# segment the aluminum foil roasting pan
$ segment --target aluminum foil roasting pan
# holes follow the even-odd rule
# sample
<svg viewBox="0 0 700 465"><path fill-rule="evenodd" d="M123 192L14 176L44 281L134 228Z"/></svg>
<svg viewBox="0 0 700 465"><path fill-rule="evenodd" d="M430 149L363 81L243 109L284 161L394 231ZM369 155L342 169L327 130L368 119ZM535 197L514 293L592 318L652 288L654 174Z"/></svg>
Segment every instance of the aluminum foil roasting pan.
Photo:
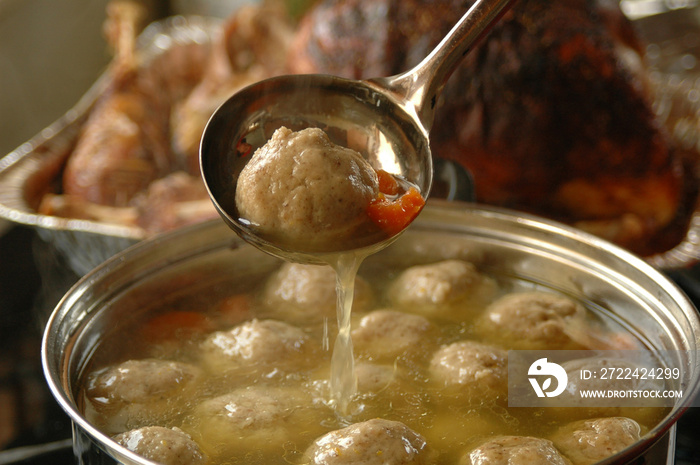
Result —
<svg viewBox="0 0 700 465"><path fill-rule="evenodd" d="M18 223L35 227L42 238L56 247L66 258L70 267L81 275L121 250L145 238L148 234L142 228L87 220L56 217L37 213L37 208L44 194L53 190L59 179L61 170L72 150L94 103L113 77L107 69L77 103L58 120L0 160L0 217ZM221 19L194 16L174 16L150 24L139 36L137 45L142 67L170 66L168 54L182 47L190 48L191 63L179 62L177 66L201 66L214 37L221 28Z"/></svg>

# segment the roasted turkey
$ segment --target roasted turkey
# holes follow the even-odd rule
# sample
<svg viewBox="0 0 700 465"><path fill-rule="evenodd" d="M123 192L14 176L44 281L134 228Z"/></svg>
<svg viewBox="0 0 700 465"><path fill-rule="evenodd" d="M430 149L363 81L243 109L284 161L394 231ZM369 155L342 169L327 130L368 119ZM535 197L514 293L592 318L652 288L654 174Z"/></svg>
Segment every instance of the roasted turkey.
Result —
<svg viewBox="0 0 700 465"><path fill-rule="evenodd" d="M204 129L211 115L223 101L244 87L266 78L285 73L285 63L286 49L293 35L293 26L285 11L275 3L263 2L263 4L243 6L226 20L219 35L213 45L211 55L203 71L202 79L185 99L174 106L171 122L172 147L185 170L194 175L200 176L199 165L199 143Z"/></svg>
<svg viewBox="0 0 700 465"><path fill-rule="evenodd" d="M111 64L112 81L96 101L93 109L84 125L78 142L67 162L63 176L64 193L81 201L102 205L121 207L127 206L134 195L143 190L154 180L172 171L174 166L167 134L170 101L153 80L147 78L140 72L135 43L140 27L140 19L144 12L142 6L135 2L119 1L108 4L108 19L104 26L108 42L115 48L115 57Z"/></svg>
<svg viewBox="0 0 700 465"><path fill-rule="evenodd" d="M580 227L644 255L667 250L681 240L695 205L696 183L686 156L678 150L654 112L643 60L643 49L632 26L613 0L519 0L481 43L477 44L452 76L443 91L431 133L431 147L435 157L456 161L473 175L477 201L546 216ZM322 0L303 18L288 56L289 69L296 73L327 73L352 78L367 78L393 75L408 70L425 57L474 2L470 0Z"/></svg>

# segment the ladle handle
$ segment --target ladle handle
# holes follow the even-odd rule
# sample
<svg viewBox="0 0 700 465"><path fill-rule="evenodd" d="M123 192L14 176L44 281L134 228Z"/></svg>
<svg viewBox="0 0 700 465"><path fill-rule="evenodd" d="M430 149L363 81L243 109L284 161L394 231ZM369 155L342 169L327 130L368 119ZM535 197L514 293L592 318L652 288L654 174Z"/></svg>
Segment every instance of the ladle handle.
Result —
<svg viewBox="0 0 700 465"><path fill-rule="evenodd" d="M404 100L406 106L412 106L425 129L429 131L432 126L437 99L448 78L471 49L490 29L493 24L506 12L508 6L515 0L476 0L472 6L432 52L416 66L410 70L401 74L385 78L370 79L369 81L390 91Z"/></svg>

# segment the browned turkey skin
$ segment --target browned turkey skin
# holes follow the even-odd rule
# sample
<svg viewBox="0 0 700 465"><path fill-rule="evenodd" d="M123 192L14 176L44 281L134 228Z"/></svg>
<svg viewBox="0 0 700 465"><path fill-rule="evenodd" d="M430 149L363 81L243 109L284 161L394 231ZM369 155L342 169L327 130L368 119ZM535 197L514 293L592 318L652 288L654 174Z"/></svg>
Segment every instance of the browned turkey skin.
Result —
<svg viewBox="0 0 700 465"><path fill-rule="evenodd" d="M145 66L140 62L135 45L143 6L128 0L115 0L107 5L108 18L105 24L106 35L116 54L111 66L111 80L95 102L64 169L61 194L46 194L38 207L39 212L46 215L77 218L142 228L148 234L154 234L217 216L200 177L184 173L170 146L169 125L172 105L186 96L201 78L203 66L210 52L204 47L182 47L170 49Z"/></svg>
<svg viewBox="0 0 700 465"><path fill-rule="evenodd" d="M466 58L445 87L431 134L433 155L458 161L474 175L478 201L536 213L573 224L645 255L670 249L681 238L694 205L694 183L680 156L653 112L641 62L641 50L632 27L614 3L607 0L570 0L563 2L520 0L483 41ZM304 18L288 58L292 72L324 72L358 79L396 74L410 68L427 55L473 2L469 0L324 0Z"/></svg>
<svg viewBox="0 0 700 465"><path fill-rule="evenodd" d="M67 163L64 174L64 193L92 203L120 207L126 206L134 195L148 186L150 182L172 171L172 159L167 134L169 108L166 97L153 83L139 74L137 60L134 51L140 16L143 12L138 4L126 1L110 3L108 9L109 20L106 24L107 35L116 52L112 70L114 78L110 86L100 97L86 122L77 145Z"/></svg>
<svg viewBox="0 0 700 465"><path fill-rule="evenodd" d="M107 7L106 35L115 52L109 83L94 104L64 169L61 193L45 195L37 209L41 214L77 218L138 227L150 235L218 216L199 174L198 147L202 132L208 119L219 104L242 87L283 71L286 51L293 29L284 11L274 5L246 6L227 18L217 39L211 44L177 45L145 64L135 47L143 7L130 0L112 0Z"/></svg>
<svg viewBox="0 0 700 465"><path fill-rule="evenodd" d="M174 106L171 122L172 146L184 169L199 177L199 143L208 119L220 104L236 92L246 86L275 75L284 74L284 65L287 45L290 41L293 34L293 27L285 12L277 6L264 3L256 6L249 5L242 7L226 20L220 35L213 45L212 53L204 71L202 79L185 99Z"/></svg>

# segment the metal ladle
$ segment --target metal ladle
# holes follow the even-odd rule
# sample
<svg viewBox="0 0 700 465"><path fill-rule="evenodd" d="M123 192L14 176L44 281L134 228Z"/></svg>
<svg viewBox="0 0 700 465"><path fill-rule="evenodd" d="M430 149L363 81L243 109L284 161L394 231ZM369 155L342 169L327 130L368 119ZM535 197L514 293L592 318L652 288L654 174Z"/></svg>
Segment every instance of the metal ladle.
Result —
<svg viewBox="0 0 700 465"><path fill-rule="evenodd" d="M472 47L502 15L513 0L477 0L450 32L426 58L411 70L395 76L365 80L352 80L321 74L279 76L256 83L236 93L220 106L210 119L203 133L200 148L200 160L202 176L214 205L226 223L245 240L268 252L286 259L303 262L324 262L308 254L300 254L258 236L253 228L239 217L235 203L235 191L238 177L253 151L267 142L275 130L283 125L295 131L310 127L321 127L332 141L360 152L376 170L380 169L401 177L416 186L425 199L429 194L433 177L429 135L439 94L448 78ZM344 252L342 242L337 252Z"/></svg>

